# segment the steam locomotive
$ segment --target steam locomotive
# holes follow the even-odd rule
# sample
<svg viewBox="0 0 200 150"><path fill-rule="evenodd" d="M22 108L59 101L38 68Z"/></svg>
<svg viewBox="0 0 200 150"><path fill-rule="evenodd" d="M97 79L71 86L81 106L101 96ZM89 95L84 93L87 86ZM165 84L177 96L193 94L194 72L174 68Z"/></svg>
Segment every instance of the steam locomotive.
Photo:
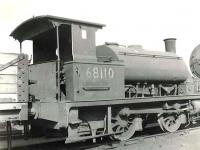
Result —
<svg viewBox="0 0 200 150"><path fill-rule="evenodd" d="M163 131L169 132L173 132L177 130L182 126L197 122L200 118L200 102L198 73L199 69L198 60L198 48L192 53L190 65L193 73L198 77L192 77L188 71L186 66L182 58L176 55L175 39L171 38L165 40L166 52L151 51L145 50L139 45L126 46L108 42L103 45L95 46L95 32L105 26L100 24L70 19L52 16L42 16L34 17L21 24L9 35L20 42L20 54L14 54L0 53L0 119L1 127L7 127L7 134L11 139L12 134L12 130L21 130L25 136L47 136L49 134L65 138L65 142L68 143L91 139L95 142L96 138L108 136L118 140L126 140L132 137L136 131L141 131L153 124L157 123ZM29 64L28 56L22 53L22 42L30 39L33 43L33 64Z"/></svg>

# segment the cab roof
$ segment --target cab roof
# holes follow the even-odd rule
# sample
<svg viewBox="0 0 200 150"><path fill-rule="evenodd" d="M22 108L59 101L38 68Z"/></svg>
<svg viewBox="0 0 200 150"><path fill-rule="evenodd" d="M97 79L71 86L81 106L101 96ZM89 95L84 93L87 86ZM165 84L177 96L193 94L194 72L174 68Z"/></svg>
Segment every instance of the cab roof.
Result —
<svg viewBox="0 0 200 150"><path fill-rule="evenodd" d="M34 17L25 21L22 23L16 28L14 30L10 35L11 36L15 39L19 41L19 42L23 42L25 40L31 40L36 36L41 33L49 30L55 27L55 26L64 24L71 25L73 24L93 27L96 28L100 28L100 29L106 25L84 21L72 19L60 17L47 15L44 16L40 16Z"/></svg>

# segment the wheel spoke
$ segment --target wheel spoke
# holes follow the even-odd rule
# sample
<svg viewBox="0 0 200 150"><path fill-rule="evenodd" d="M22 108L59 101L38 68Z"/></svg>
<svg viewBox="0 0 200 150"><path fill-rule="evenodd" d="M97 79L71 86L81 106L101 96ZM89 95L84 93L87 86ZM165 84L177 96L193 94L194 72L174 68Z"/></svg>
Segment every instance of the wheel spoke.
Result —
<svg viewBox="0 0 200 150"><path fill-rule="evenodd" d="M171 122L171 120L168 120L164 123L168 126L169 126Z"/></svg>
<svg viewBox="0 0 200 150"><path fill-rule="evenodd" d="M120 124L118 122L114 122L116 123L112 124L112 128L114 128Z"/></svg>
<svg viewBox="0 0 200 150"><path fill-rule="evenodd" d="M121 127L119 125L116 130L117 133L120 132Z"/></svg>
<svg viewBox="0 0 200 150"><path fill-rule="evenodd" d="M117 121L117 118L116 117L112 117L111 120L113 121Z"/></svg>
<svg viewBox="0 0 200 150"><path fill-rule="evenodd" d="M125 130L125 128L122 128L122 132L126 131Z"/></svg>

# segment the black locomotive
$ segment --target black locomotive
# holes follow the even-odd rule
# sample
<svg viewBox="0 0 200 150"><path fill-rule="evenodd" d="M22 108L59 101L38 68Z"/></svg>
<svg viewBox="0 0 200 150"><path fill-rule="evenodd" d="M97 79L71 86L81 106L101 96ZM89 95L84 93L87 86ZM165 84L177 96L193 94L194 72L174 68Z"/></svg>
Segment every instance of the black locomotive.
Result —
<svg viewBox="0 0 200 150"><path fill-rule="evenodd" d="M191 77L182 58L175 54L175 39L165 39L166 52L150 51L144 50L140 45L124 46L114 43L108 43L96 47L95 42L95 33L97 29L101 29L105 25L51 16L38 16L30 19L24 22L15 29L10 35L20 42L20 54L0 54L0 120L2 125L6 121L8 131L21 129L24 135L38 136L45 136L51 134L55 134L65 138L67 143L90 139L94 139L105 136L109 136L119 140L126 140L132 137L136 131L141 131L152 124L157 122L163 131L174 132L181 126L196 122L199 118L200 107L199 82L197 78ZM31 40L33 43L33 64L29 64L28 55L21 53L22 43L26 40ZM191 64L193 71L198 73L197 57L191 57Z"/></svg>

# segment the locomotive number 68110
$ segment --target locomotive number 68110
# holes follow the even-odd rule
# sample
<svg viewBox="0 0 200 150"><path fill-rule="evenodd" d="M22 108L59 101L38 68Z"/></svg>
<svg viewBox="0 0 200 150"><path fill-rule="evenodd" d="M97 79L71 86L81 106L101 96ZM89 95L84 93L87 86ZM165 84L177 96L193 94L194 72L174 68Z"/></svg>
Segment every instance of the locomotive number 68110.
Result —
<svg viewBox="0 0 200 150"><path fill-rule="evenodd" d="M115 74L114 70L113 68L105 67L88 67L86 71L86 76L91 79L113 79Z"/></svg>

